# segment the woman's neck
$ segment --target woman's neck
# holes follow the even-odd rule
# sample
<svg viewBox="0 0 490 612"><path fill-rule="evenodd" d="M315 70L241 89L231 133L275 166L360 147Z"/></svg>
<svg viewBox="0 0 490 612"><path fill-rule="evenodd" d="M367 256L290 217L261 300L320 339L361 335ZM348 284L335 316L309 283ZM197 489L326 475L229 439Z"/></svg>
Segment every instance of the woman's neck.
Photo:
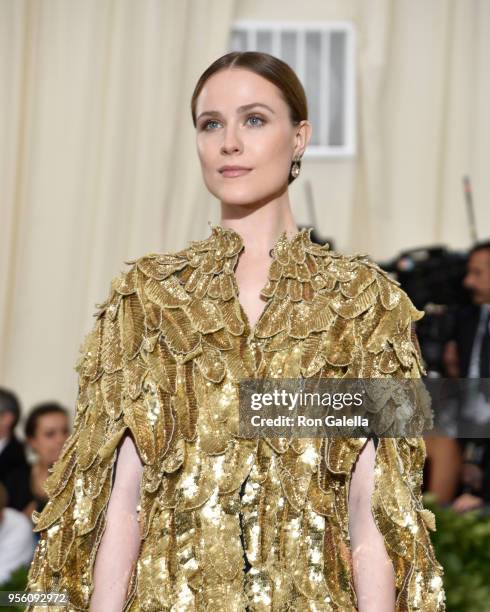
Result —
<svg viewBox="0 0 490 612"><path fill-rule="evenodd" d="M221 202L221 216L220 225L232 229L238 233L243 241L245 253L268 255L269 251L275 244L280 234L285 230L288 237L295 235L299 230L292 213L287 191L278 198L259 205L232 205Z"/></svg>

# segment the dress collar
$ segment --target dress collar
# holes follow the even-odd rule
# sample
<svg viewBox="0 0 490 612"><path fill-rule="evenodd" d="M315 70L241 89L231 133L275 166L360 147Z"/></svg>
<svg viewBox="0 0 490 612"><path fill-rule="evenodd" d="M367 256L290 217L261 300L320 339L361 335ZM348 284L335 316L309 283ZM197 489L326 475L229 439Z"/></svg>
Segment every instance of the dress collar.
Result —
<svg viewBox="0 0 490 612"><path fill-rule="evenodd" d="M271 251L271 258L284 265L290 262L290 253L293 260L297 263L304 263L306 252L319 255L325 255L329 248L329 244L319 245L311 240L311 233L314 227L306 227L299 230L289 238L285 230L280 233ZM244 242L242 236L234 229L225 227L219 224L214 224L208 223L211 229L211 233L207 239L203 241L208 247L210 246L215 249L215 254L219 258L222 254L227 257L232 257L241 252L244 247Z"/></svg>
<svg viewBox="0 0 490 612"><path fill-rule="evenodd" d="M316 292L314 280L320 268L336 255L331 252L328 244L320 245L311 240L312 226L298 231L290 238L285 231L281 232L271 252L271 260L268 271L267 283L259 293L266 299L274 297L282 303L288 294L290 299L295 302L305 299L311 302ZM201 273L225 277L222 282L231 290L225 291L224 300L233 293L238 300L238 288L234 272L239 255L244 247L243 239L236 230L218 225L211 225L211 234L203 241L193 242L189 253L192 266L200 269ZM318 259L322 260L322 265Z"/></svg>

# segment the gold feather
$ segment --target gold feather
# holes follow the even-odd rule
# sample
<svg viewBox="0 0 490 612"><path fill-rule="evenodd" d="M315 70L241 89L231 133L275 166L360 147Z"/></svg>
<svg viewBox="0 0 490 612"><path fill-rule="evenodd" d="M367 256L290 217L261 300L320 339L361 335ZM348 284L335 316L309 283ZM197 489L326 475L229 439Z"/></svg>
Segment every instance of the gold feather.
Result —
<svg viewBox="0 0 490 612"><path fill-rule="evenodd" d="M180 283L177 278L172 276L160 282L153 279L149 279L144 286L145 295L154 303L163 309L173 308L177 308L189 303L191 298Z"/></svg>
<svg viewBox="0 0 490 612"><path fill-rule="evenodd" d="M102 376L100 380L100 389L103 401L103 405L108 417L114 420L119 418L122 410L123 375L122 371L120 370L116 372ZM132 388L130 384L128 388Z"/></svg>
<svg viewBox="0 0 490 612"><path fill-rule="evenodd" d="M200 300L194 299L184 306L184 310L188 316L193 328L199 332L207 334L214 332L224 327L224 322L221 312L213 300L206 298Z"/></svg>
<svg viewBox="0 0 490 612"><path fill-rule="evenodd" d="M180 309L163 309L162 314L161 332L163 332L166 343L173 352L179 354L187 354L197 349L200 343L200 334L195 331L190 320L188 315Z"/></svg>

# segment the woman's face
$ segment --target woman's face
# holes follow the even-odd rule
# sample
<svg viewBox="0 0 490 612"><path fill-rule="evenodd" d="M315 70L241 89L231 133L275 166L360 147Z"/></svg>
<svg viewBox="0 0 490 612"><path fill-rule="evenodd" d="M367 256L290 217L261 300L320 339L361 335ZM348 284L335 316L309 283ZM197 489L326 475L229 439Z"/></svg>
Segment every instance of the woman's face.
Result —
<svg viewBox="0 0 490 612"><path fill-rule="evenodd" d="M219 71L208 79L202 89L196 103L196 133L197 149L205 183L209 191L223 203L234 205L260 203L280 194L287 188L292 159L298 155L302 155L311 135L311 127L308 121L303 121L298 125L292 125L289 109L278 88L266 79L248 70L231 68ZM227 165L245 167L247 171L240 173L226 173L222 168Z"/></svg>
<svg viewBox="0 0 490 612"><path fill-rule="evenodd" d="M38 456L39 462L45 465L51 465L56 461L69 434L69 425L67 416L62 413L56 412L41 415L37 420L37 424L34 437L28 439L29 444Z"/></svg>

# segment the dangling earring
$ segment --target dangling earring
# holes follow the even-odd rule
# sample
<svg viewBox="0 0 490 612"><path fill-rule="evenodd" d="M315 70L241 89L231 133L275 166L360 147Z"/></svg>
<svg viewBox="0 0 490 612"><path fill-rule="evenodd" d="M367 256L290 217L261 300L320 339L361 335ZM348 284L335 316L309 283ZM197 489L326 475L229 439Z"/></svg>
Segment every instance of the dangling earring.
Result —
<svg viewBox="0 0 490 612"><path fill-rule="evenodd" d="M300 166L298 162L301 160L301 157L297 157L299 158L295 159L291 169L291 175L295 178L297 178L300 173Z"/></svg>

